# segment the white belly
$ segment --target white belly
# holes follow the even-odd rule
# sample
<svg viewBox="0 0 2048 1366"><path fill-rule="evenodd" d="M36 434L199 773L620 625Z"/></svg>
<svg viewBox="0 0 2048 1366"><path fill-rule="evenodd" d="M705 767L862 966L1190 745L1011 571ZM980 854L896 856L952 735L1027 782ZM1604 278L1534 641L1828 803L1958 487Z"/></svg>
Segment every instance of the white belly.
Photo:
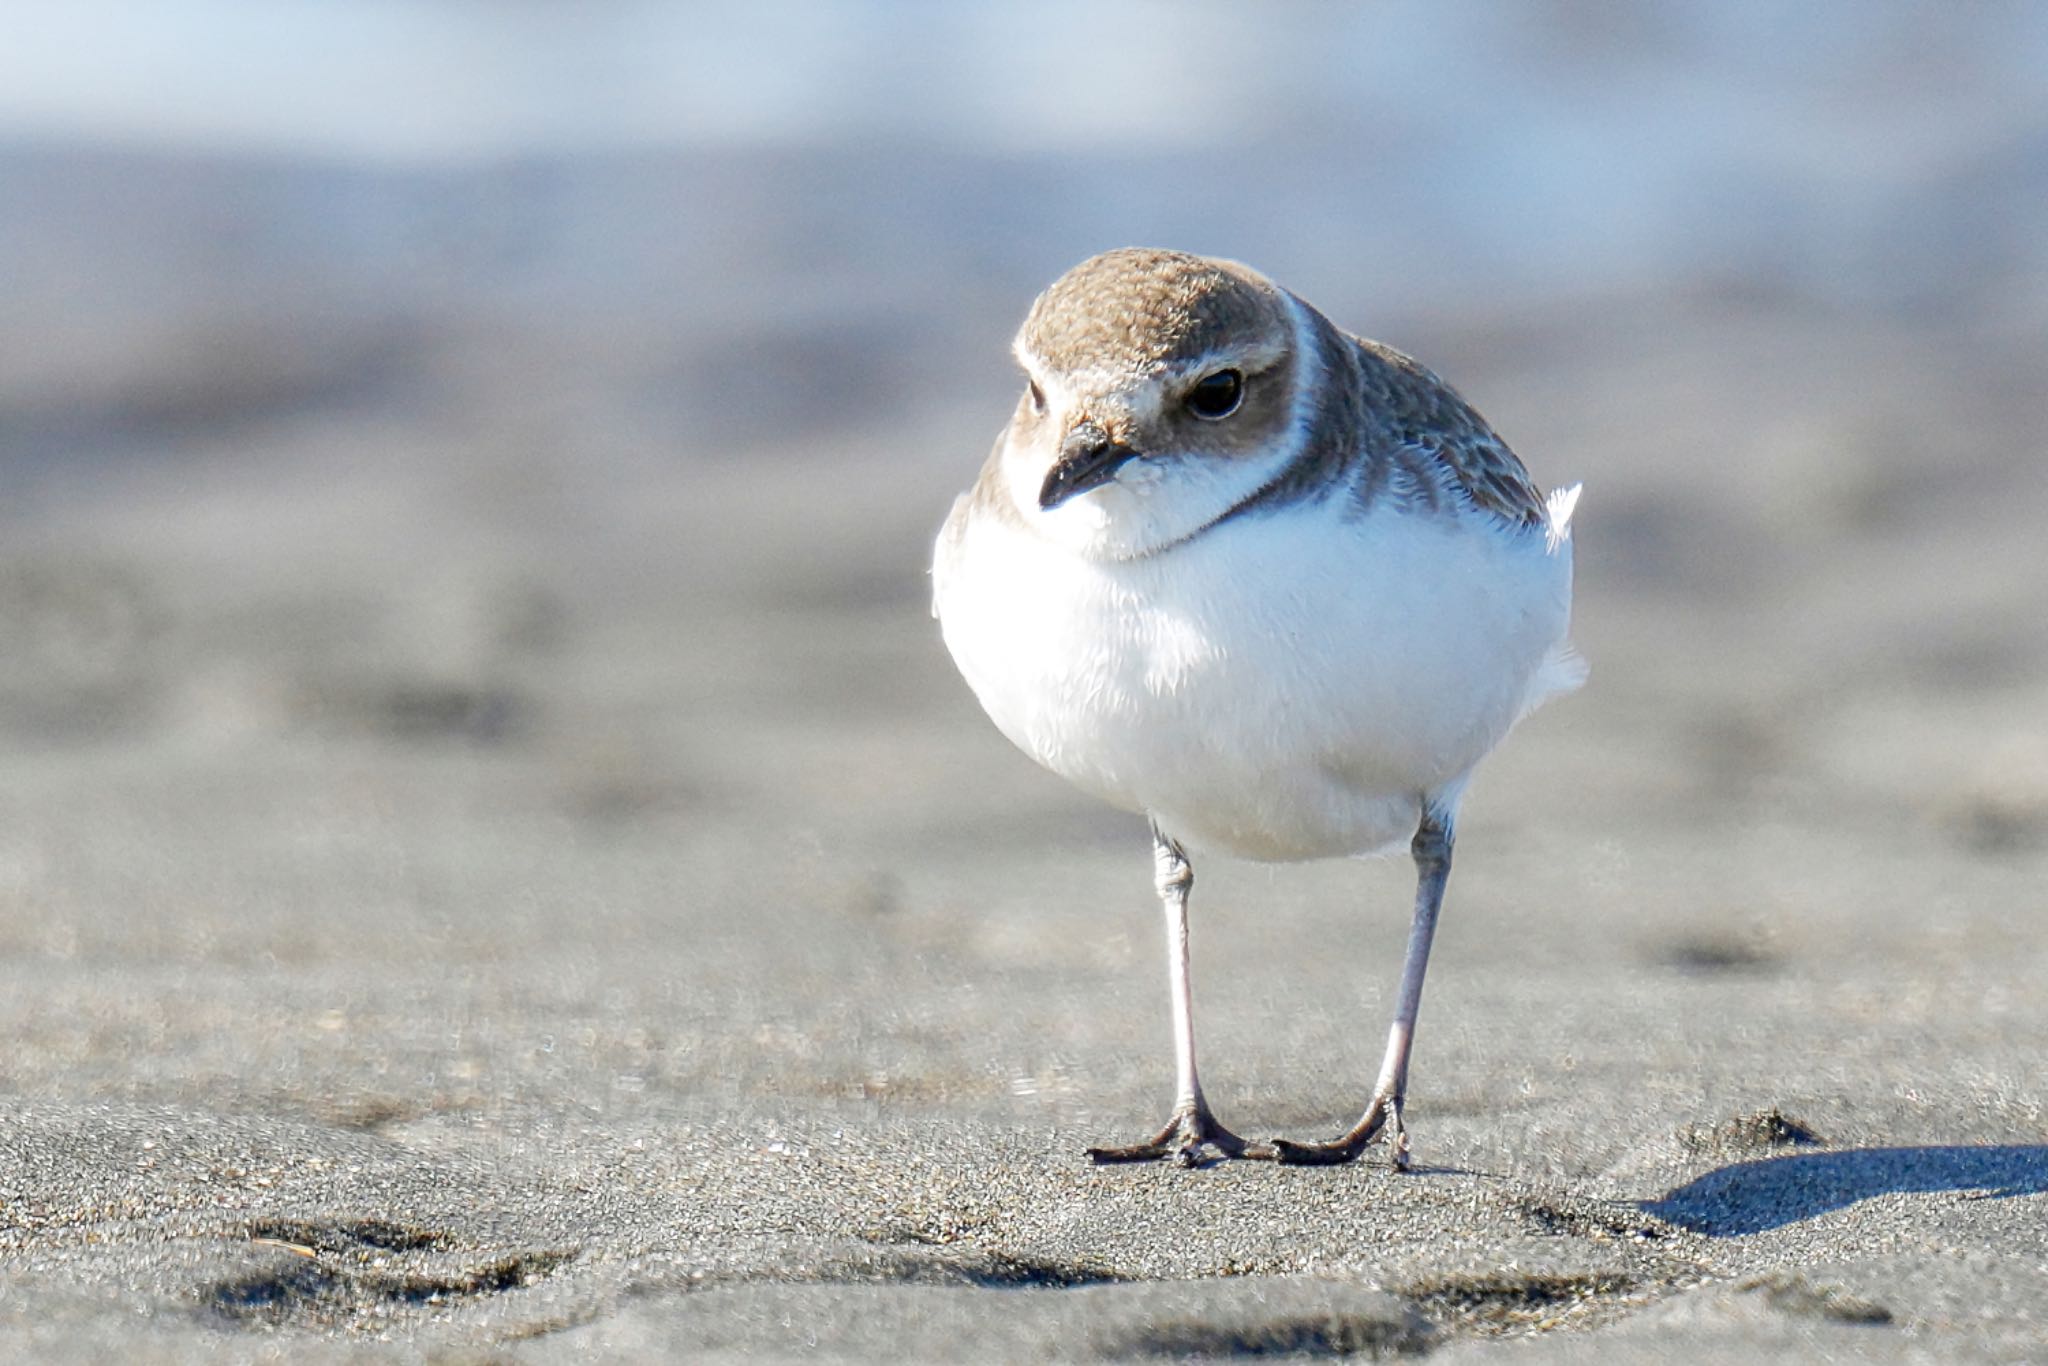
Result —
<svg viewBox="0 0 2048 1366"><path fill-rule="evenodd" d="M1525 710L1562 682L1552 667L1569 625L1570 542L1550 550L1542 528L1510 532L1480 518L1451 521L1381 510L1347 519L1331 504L1298 504L1281 512L1238 518L1160 554L1132 562L1090 561L992 516L975 519L934 565L936 604L948 650L1001 732L1043 765L1119 807L1151 814L1168 833L1193 845L1256 859L1287 860L1367 853L1409 838L1424 799L1454 791Z"/></svg>

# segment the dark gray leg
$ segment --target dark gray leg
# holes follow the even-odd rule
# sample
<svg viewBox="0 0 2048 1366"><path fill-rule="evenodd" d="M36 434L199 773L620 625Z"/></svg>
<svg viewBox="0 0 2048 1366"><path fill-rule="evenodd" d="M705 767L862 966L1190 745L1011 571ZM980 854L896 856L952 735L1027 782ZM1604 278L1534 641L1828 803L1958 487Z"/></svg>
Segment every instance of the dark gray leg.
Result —
<svg viewBox="0 0 2048 1366"><path fill-rule="evenodd" d="M1199 1082L1193 1032L1187 902L1194 881L1191 866L1184 850L1154 824L1155 883L1165 914L1177 1071L1177 1096L1174 1111L1164 1127L1148 1141L1128 1146L1090 1148L1087 1154L1098 1163L1146 1161L1173 1157L1191 1166L1204 1146L1213 1147L1227 1157L1246 1156L1246 1143L1222 1125L1210 1111Z"/></svg>
<svg viewBox="0 0 2048 1366"><path fill-rule="evenodd" d="M1384 1135L1391 1144L1394 1166L1405 1169L1408 1164L1408 1145L1401 1112L1405 1100L1410 1054L1427 963L1450 867L1454 835L1448 815L1439 815L1427 805L1410 849L1419 874L1415 910L1402 973L1399 996L1382 1068L1369 1105L1356 1127L1328 1143L1298 1143L1278 1138L1272 1143L1273 1155L1281 1163L1325 1165L1348 1162Z"/></svg>

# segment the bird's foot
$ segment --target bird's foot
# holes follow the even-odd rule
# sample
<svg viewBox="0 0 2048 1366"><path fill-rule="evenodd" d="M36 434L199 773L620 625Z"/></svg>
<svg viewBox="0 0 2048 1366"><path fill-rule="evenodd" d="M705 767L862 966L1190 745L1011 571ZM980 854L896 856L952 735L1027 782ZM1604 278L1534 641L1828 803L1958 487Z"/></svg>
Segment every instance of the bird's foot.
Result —
<svg viewBox="0 0 2048 1366"><path fill-rule="evenodd" d="M1392 1164L1396 1170L1406 1170L1409 1165L1409 1144L1401 1113L1403 1100L1399 1095L1383 1093L1375 1095L1365 1114L1353 1129L1330 1142L1302 1143L1276 1138L1270 1144L1271 1159L1285 1165L1335 1165L1351 1162L1375 1142L1385 1140L1391 1148Z"/></svg>
<svg viewBox="0 0 2048 1366"><path fill-rule="evenodd" d="M1090 1147L1086 1153L1097 1165L1173 1159L1183 1166L1198 1166L1203 1162L1203 1149L1213 1149L1224 1158L1272 1158L1272 1154L1264 1145L1250 1144L1223 1126L1210 1111L1205 1102L1199 1101L1180 1107L1161 1130L1147 1141L1127 1146Z"/></svg>

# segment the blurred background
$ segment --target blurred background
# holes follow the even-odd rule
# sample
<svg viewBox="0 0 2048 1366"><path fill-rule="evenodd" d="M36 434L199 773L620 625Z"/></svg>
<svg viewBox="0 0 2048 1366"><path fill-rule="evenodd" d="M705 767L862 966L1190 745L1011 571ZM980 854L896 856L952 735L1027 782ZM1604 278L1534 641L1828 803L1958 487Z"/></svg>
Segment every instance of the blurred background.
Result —
<svg viewBox="0 0 2048 1366"><path fill-rule="evenodd" d="M793 1068L829 1097L986 1096L993 1105L1127 1104L1100 1081L1062 1082L1095 1025L1035 1017L1011 1045L981 1043L989 984L1071 994L1074 943L1092 946L1088 984L1163 1049L1108 1064L1146 1096L1165 1064L1142 836L1012 754L954 676L926 612L929 540L1014 401L1007 341L1038 288L1095 250L1144 243L1237 257L1453 379L1550 485L1581 480L1579 630L1593 684L1528 724L1473 790L1466 885L1539 933L1495 938L1445 922L1471 970L1610 954L1633 970L1750 971L1820 945L1923 964L1943 933L2030 936L2048 832L2048 9L2037 5L924 3L760 4L3 0L0 35L0 966L11 985L14 1083L323 1107L364 1119L492 1103L546 1075L607 1106L647 1089L737 1099L786 1096ZM1224 902L1264 898L1360 924L1351 872L1219 873ZM1250 918L1214 951L1284 983L1304 944L1289 923ZM1406 898L1398 868L1376 884L1373 941L1345 970L1391 978ZM1297 1064L1272 1040L1239 1055L1253 1085ZM1248 989L1219 1008L1241 1022L1283 1008Z"/></svg>

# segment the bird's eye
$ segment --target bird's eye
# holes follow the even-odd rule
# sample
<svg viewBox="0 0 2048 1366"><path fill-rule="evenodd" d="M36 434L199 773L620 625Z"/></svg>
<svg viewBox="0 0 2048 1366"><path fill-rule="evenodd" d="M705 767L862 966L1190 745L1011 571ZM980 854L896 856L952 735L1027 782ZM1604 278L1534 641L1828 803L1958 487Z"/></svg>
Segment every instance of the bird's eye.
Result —
<svg viewBox="0 0 2048 1366"><path fill-rule="evenodd" d="M1044 393L1040 386L1035 380L1027 381L1027 393L1032 411L1036 414L1043 415L1046 410L1046 401Z"/></svg>
<svg viewBox="0 0 2048 1366"><path fill-rule="evenodd" d="M1239 407L1243 394L1243 375L1237 369L1223 369L1205 376L1187 391L1184 400L1185 407L1197 418L1213 421L1227 417Z"/></svg>

